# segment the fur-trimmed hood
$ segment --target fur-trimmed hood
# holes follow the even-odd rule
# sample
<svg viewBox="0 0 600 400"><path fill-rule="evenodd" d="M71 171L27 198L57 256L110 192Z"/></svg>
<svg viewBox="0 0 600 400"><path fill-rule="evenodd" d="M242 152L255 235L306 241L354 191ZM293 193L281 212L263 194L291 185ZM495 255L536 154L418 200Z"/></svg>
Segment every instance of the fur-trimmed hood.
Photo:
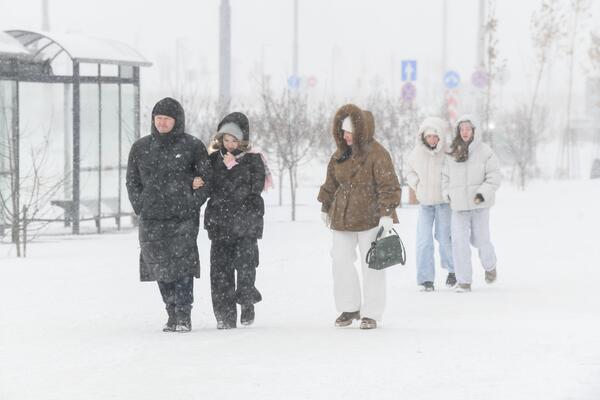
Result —
<svg viewBox="0 0 600 400"><path fill-rule="evenodd" d="M219 132L224 125L229 124L235 124L242 131L242 137L237 139L241 140L239 149L242 151L247 151L250 147L250 138L249 121L246 115L240 112L233 112L224 117L219 123L217 127L217 132L213 139L211 144L209 147L209 154L223 147L222 139L224 133L234 134L230 132Z"/></svg>
<svg viewBox="0 0 600 400"><path fill-rule="evenodd" d="M246 115L240 112L233 112L224 117L218 125L217 128L217 132L220 131L221 127L227 123L233 123L238 126L241 130L243 134L243 138L238 138L239 140L250 141L249 136L250 132L249 127L249 121Z"/></svg>
<svg viewBox="0 0 600 400"><path fill-rule="evenodd" d="M446 131L448 127L448 123L444 120L438 117L427 117L421 124L418 130L415 140L415 146L420 146L427 151L431 153L436 153L446 150ZM428 129L432 129L436 132L439 139L438 144L435 149L428 148L430 147L425 144L424 136L424 132Z"/></svg>
<svg viewBox="0 0 600 400"><path fill-rule="evenodd" d="M454 133L457 134L459 133L459 125L463 122L470 122L473 128L474 133L475 135L475 132L478 127L478 121L472 115L468 114L464 114L459 117L456 121L454 125Z"/></svg>
<svg viewBox="0 0 600 400"><path fill-rule="evenodd" d="M454 132L454 136L448 154L459 162L463 162L469 159L469 149L472 149L478 146L481 141L477 132L477 123L473 116L469 115L463 115L455 121ZM471 123L473 130L472 139L467 143L464 142L461 137L459 128L460 124L467 121Z"/></svg>
<svg viewBox="0 0 600 400"><path fill-rule="evenodd" d="M348 150L348 146L343 139L343 134L342 125L345 118L350 117L354 126L352 151L355 156L362 156L367 150L368 145L374 140L374 119L371 111L362 110L357 106L353 104L347 104L338 109L333 120L332 134L338 150L338 155L344 154Z"/></svg>
<svg viewBox="0 0 600 400"><path fill-rule="evenodd" d="M400 203L401 189L391 155L374 137L375 128L373 114L352 104L346 104L336 112L333 122L332 134L338 149L329 160L326 179L319 192L318 201L322 203L322 211L328 213L328 224L331 230L361 232L377 227L381 217L390 216L394 222L398 222L395 210ZM351 119L353 127L353 145L349 148L343 139L342 124L347 116Z"/></svg>

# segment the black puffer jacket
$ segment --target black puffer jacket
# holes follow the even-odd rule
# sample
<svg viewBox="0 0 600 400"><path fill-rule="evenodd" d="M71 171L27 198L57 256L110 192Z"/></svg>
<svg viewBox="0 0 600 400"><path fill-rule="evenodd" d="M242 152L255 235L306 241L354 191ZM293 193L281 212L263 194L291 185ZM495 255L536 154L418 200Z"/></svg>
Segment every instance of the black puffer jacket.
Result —
<svg viewBox="0 0 600 400"><path fill-rule="evenodd" d="M140 261L140 274L142 282L157 280L169 282L188 275L199 277L200 270L198 250L196 242L199 228L199 219L200 207L207 199L209 187L205 187L197 190L192 190L192 182L195 176L201 176L205 181L210 182L210 168L206 149L200 140L184 132L185 120L183 108L175 99L165 98L156 105L153 111L153 119L157 108L166 107L176 110L176 122L172 132L166 135L159 134L152 121L152 133L136 141L130 150L126 184L130 200L135 213L140 216L139 237L141 250Z"/></svg>
<svg viewBox="0 0 600 400"><path fill-rule="evenodd" d="M217 240L233 238L254 238L258 239L262 237L263 229L264 202L261 196L265 181L265 168L260 154L234 152L243 155L237 159L238 164L228 170L223 161L223 157L226 153L226 149L220 149L209 156L212 172L212 177L210 187L210 197L204 214L204 225L211 240Z"/></svg>

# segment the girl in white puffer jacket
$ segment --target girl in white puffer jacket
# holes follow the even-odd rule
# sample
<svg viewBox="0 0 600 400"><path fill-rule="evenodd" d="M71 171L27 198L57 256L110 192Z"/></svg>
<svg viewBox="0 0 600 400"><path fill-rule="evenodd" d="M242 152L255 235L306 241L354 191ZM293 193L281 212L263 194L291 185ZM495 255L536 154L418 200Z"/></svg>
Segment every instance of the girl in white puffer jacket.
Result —
<svg viewBox="0 0 600 400"><path fill-rule="evenodd" d="M420 204L417 228L416 251L417 275L417 284L422 286L424 291L434 291L435 268L433 231L435 228L435 237L439 245L439 251L442 268L448 270L446 285L452 288L456 283L452 255L450 231L451 212L448 202L442 195L442 168L447 152L445 137L447 129L447 123L442 119L435 117L428 117L422 123L417 134L415 146L408 159L408 166L407 179L409 186L413 189Z"/></svg>
<svg viewBox="0 0 600 400"><path fill-rule="evenodd" d="M450 203L452 214L451 228L453 259L458 283L457 291L462 292L470 291L472 282L471 245L477 248L482 265L485 271L485 279L488 284L496 281L496 253L490 239L489 222L489 211L495 200L495 193L500 185L501 177L498 158L490 147L479 139L475 134L475 124L470 116L465 116L458 119L456 123L456 135L452 143L442 174L442 189L443 195Z"/></svg>

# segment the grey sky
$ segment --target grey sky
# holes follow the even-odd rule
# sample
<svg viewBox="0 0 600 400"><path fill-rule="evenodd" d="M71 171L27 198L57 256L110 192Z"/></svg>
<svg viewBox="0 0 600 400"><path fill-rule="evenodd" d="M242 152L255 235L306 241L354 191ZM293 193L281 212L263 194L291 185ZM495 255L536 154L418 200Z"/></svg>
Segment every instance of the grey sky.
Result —
<svg viewBox="0 0 600 400"><path fill-rule="evenodd" d="M416 59L418 63L418 90L422 100L434 95L438 89L441 72L441 28L442 0L398 1L372 0L300 0L300 74L317 78L317 93L330 94L333 90L338 97L349 98L362 91L366 92L376 86L392 91L401 89L400 64L402 59ZM118 39L137 47L155 66L144 71L142 76L147 92L167 95L174 83L176 61L180 60L180 80L195 76L203 90L215 92L218 80L218 0L187 1L123 0L86 1L50 0L50 29L59 32L75 32ZM274 83L284 85L291 70L292 0L231 0L232 14L233 94L244 98L252 93L254 81L262 71L271 76ZM540 0L497 0L501 54L508 62L508 84L502 95L504 101L528 88L529 76L532 61L529 34L530 13L539 5ZM448 0L448 67L459 72L464 82L474 70L477 27L477 0ZM0 28L40 29L41 24L41 0L0 1ZM557 91L561 92L561 61L552 72L560 79L552 79ZM588 50L582 46L578 66L585 62L583 53ZM583 80L578 78L580 91ZM592 5L597 12L599 3Z"/></svg>

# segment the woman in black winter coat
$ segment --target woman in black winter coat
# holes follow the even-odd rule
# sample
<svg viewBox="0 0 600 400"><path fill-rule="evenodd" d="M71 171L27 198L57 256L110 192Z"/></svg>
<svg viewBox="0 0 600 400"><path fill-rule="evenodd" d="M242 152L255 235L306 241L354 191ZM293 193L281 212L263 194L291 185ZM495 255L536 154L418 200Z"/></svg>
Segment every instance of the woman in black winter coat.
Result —
<svg viewBox="0 0 600 400"><path fill-rule="evenodd" d="M235 112L225 117L218 125L213 152L209 157L213 172L209 187L209 198L204 217L204 224L211 242L211 287L213 307L218 329L236 328L237 316L236 303L241 305L241 314L240 321L243 326L253 324L255 314L253 305L262 299L260 292L255 288L256 268L259 263L259 253L257 241L262 237L263 227L264 203L261 196L265 183L265 166L260 154L249 153L249 126L247 117L243 113Z"/></svg>

